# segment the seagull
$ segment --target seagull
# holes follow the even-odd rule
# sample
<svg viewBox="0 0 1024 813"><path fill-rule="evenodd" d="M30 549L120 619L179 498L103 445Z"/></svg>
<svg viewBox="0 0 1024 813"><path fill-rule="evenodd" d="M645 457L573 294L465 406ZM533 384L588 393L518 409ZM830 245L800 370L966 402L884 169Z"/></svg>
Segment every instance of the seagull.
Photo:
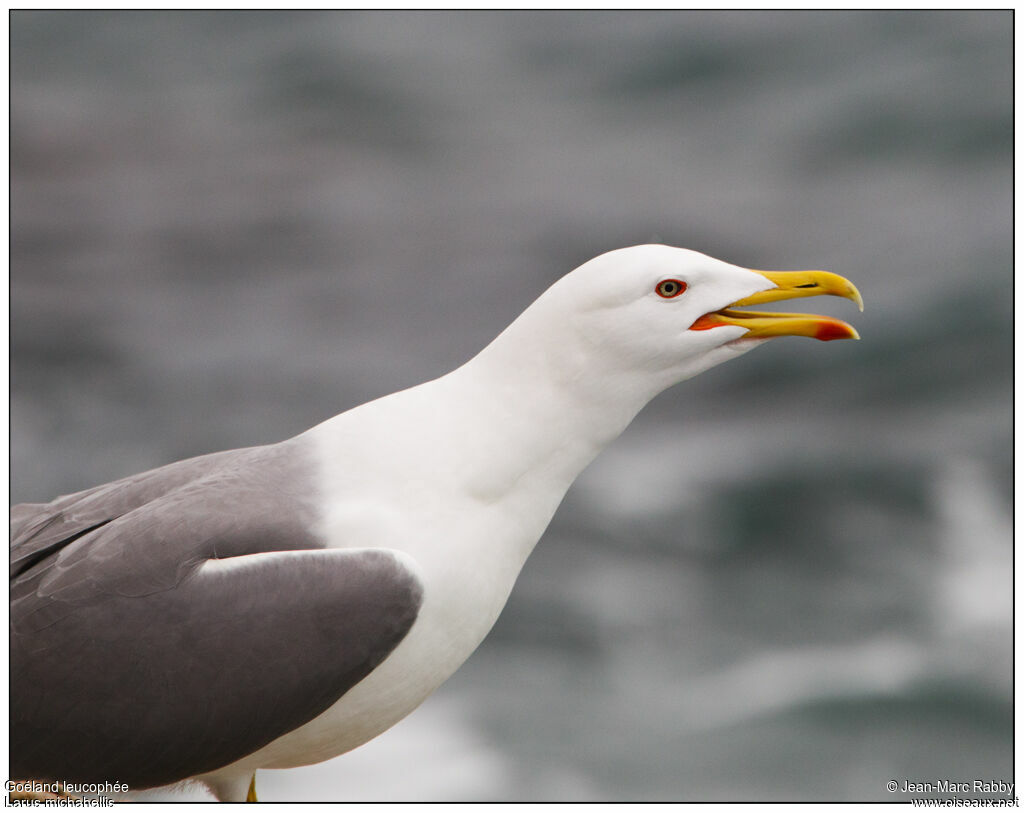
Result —
<svg viewBox="0 0 1024 813"><path fill-rule="evenodd" d="M222 801L256 801L255 771L309 765L346 753L382 733L413 711L469 657L497 620L522 567L575 478L657 393L775 337L860 338L851 325L827 316L740 310L745 306L801 297L836 295L864 305L854 284L823 271L755 271L666 245L639 245L602 254L559 279L472 360L439 378L358 406L283 442L198 456L51 501L12 507L10 618L10 775L19 779L125 783L134 790L198 781Z"/></svg>

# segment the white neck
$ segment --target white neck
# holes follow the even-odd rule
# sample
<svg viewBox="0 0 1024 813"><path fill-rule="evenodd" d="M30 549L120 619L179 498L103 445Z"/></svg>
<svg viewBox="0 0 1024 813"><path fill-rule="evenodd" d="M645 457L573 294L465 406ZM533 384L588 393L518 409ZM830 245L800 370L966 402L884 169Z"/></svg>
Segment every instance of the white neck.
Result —
<svg viewBox="0 0 1024 813"><path fill-rule="evenodd" d="M657 381L636 371L617 370L595 357L595 349L586 347L567 329L553 336L543 297L469 362L432 384L461 406L453 416L466 458L467 486L479 500L496 500L516 496L542 503L552 502L551 513L579 474L607 444L616 438L650 399L671 382Z"/></svg>
<svg viewBox="0 0 1024 813"><path fill-rule="evenodd" d="M396 480L394 467L399 464L403 493L393 495L408 522L436 522L438 511L457 511L450 519L452 534L469 522L482 524L466 530L468 547L504 551L504 561L516 572L539 539L569 487L584 468L625 429L647 402L662 390L684 377L679 370L644 370L623 363L607 347L595 346L578 324L564 324L552 311L559 311L554 286L474 358L448 375L345 412L317 428L329 471L327 491L344 496L332 517L337 528L347 521L352 528L347 537L393 547L395 538L416 538L404 528L394 535L375 516L363 521L359 498L350 495L375 494Z"/></svg>

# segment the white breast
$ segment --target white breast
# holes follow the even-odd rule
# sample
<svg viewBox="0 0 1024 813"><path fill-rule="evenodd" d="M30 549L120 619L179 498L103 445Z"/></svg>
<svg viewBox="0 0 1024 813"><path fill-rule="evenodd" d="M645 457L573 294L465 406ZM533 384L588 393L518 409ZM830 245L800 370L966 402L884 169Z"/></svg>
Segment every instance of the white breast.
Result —
<svg viewBox="0 0 1024 813"><path fill-rule="evenodd" d="M621 431L644 402L589 405L586 414L569 413L557 385L527 370L524 382L497 381L484 354L445 377L386 397L337 416L305 433L319 459L320 538L329 546L343 548L384 548L398 552L422 580L424 595L419 614L409 633L383 663L318 717L212 776L212 783L239 785L256 769L294 767L332 758L369 741L415 709L468 658L493 626L528 555L539 540L571 482L604 445Z"/></svg>
<svg viewBox="0 0 1024 813"><path fill-rule="evenodd" d="M523 506L516 499L483 501L452 483L435 453L433 467L413 449L409 467L398 477L358 443L349 442L352 431L358 436L365 428L340 421L317 441L323 453L321 494L326 495L320 534L330 548L385 548L395 551L423 583L423 601L417 619L405 638L380 666L315 719L219 773L239 773L260 768L286 768L315 763L345 753L383 732L412 711L461 666L488 633L503 608L528 553L542 533L555 506L530 522L524 518Z"/></svg>

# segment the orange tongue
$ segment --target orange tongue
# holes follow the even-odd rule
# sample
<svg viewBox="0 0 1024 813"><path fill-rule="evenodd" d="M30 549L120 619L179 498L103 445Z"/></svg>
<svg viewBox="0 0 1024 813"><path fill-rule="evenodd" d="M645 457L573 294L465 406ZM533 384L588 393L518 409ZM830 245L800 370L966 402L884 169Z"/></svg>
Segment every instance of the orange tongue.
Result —
<svg viewBox="0 0 1024 813"><path fill-rule="evenodd" d="M700 317L691 325L690 330L705 330L724 325L725 323L714 319L715 314L705 314Z"/></svg>

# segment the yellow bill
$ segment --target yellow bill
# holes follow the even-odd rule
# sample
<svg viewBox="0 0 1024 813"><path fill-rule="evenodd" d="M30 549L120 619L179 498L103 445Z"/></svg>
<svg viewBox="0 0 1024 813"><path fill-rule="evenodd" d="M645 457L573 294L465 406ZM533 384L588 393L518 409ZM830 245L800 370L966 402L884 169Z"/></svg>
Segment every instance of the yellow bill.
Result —
<svg viewBox="0 0 1024 813"><path fill-rule="evenodd" d="M700 317L689 329L704 330L725 325L744 327L749 332L742 338L767 338L788 335L812 337L824 341L839 339L860 339L859 334L852 326L841 320L821 315L793 313L773 313L738 310L734 308L745 306L811 296L832 295L850 299L863 311L863 299L854 284L838 274L816 270L804 271L752 271L774 283L776 287L738 300L726 308Z"/></svg>

